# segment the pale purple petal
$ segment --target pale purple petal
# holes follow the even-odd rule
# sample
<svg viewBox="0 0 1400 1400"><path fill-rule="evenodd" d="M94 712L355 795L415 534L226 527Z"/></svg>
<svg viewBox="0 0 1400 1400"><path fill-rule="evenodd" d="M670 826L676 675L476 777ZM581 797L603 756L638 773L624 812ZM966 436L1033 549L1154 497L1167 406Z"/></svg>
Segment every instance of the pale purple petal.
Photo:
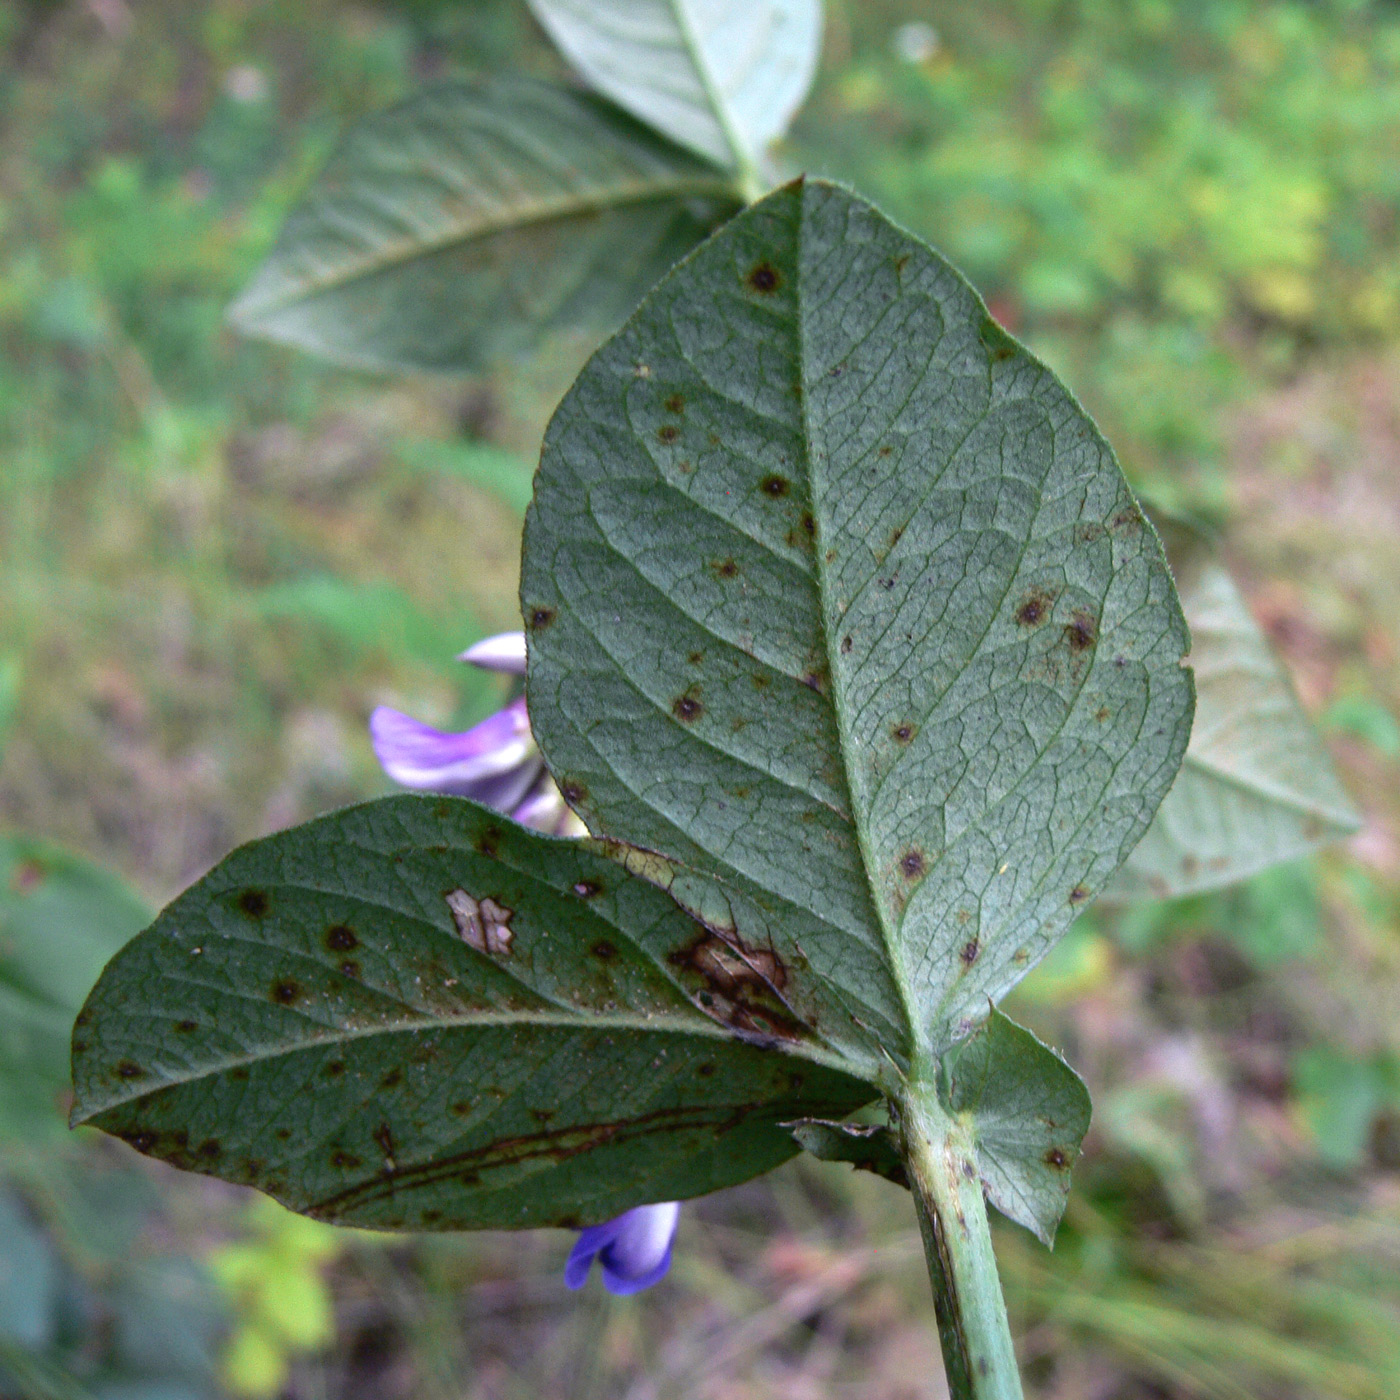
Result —
<svg viewBox="0 0 1400 1400"><path fill-rule="evenodd" d="M679 1203L668 1202L634 1208L603 1224L582 1230L565 1267L565 1283L571 1288L581 1288L596 1257L599 1261L605 1287L617 1296L636 1293L658 1282L669 1269L679 1215Z"/></svg>
<svg viewBox="0 0 1400 1400"><path fill-rule="evenodd" d="M508 632L478 641L456 658L486 670L521 675L526 673L526 644L523 632Z"/></svg>
<svg viewBox="0 0 1400 1400"><path fill-rule="evenodd" d="M371 714L370 733L377 758L388 775L398 784L413 789L465 796L505 812L519 804L542 773L542 762L530 733L523 697L464 733L446 733L384 705Z"/></svg>

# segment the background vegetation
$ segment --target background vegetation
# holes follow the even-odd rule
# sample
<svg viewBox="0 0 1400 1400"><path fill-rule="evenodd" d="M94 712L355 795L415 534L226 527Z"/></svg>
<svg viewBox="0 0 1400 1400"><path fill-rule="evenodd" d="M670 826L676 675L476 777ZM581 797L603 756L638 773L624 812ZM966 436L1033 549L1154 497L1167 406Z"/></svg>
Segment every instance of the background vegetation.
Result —
<svg viewBox="0 0 1400 1400"><path fill-rule="evenodd" d="M232 1394L310 1397L937 1397L944 1393L911 1209L896 1188L809 1161L687 1210L671 1280L626 1303L563 1290L564 1234L382 1240L327 1231L232 1189L160 1169L112 1143L62 1132L62 1028L105 951L236 842L381 790L364 719L383 700L446 724L480 717L502 693L449 658L477 636L514 625L519 526L543 420L589 346L474 381L376 381L232 336L221 318L346 124L443 73L512 67L554 73L557 62L518 1L30 0L0 10L0 827L0 1395L139 1400ZM823 72L786 152L790 165L846 179L958 261L1006 324L1055 366L1101 422L1140 490L1211 522L1368 820L1349 846L1226 895L1088 916L1017 996L1016 1013L1065 1050L1093 1090L1097 1116L1056 1253L1008 1226L998 1238L1033 1384L1045 1399L1393 1397L1400 1385L1400 566L1400 10L1385 0L989 0L981 5L831 0ZM63 954L40 996L23 957L40 943ZM76 851L131 885L68 861Z"/></svg>

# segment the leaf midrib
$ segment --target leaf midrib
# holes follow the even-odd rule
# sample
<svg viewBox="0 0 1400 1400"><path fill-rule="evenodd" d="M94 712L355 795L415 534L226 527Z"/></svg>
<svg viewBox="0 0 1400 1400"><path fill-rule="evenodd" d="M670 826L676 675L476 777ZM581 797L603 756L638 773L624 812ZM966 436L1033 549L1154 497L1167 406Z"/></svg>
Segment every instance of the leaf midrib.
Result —
<svg viewBox="0 0 1400 1400"><path fill-rule="evenodd" d="M299 278L296 287L280 296L242 297L229 314L236 322L273 314L330 291L344 287L392 268L458 245L482 240L519 228L640 205L699 197L723 198L735 203L738 197L729 179L689 176L671 180L625 181L593 195L577 193L510 206L509 217L483 218L467 228L459 228L434 239L401 239L374 257L358 261L349 270L339 269L322 278Z"/></svg>
<svg viewBox="0 0 1400 1400"><path fill-rule="evenodd" d="M837 682L838 658L832 648L833 634L827 623L827 591L824 511L817 495L812 448L814 434L811 418L812 386L808 373L807 331L802 282L807 205L806 185L802 183L797 190L797 231L794 261L794 303L796 308L798 376L803 388L800 398L802 441L813 520L814 578L818 599L821 639L830 678L830 704L836 722L841 780L857 841L869 900L906 1024L911 1058L916 1064L929 1055L928 1037L923 1032L921 1020L914 1014L915 1004L904 964L894 941L895 929L890 928L872 877L873 866L868 830L857 805L847 762L848 728Z"/></svg>
<svg viewBox="0 0 1400 1400"><path fill-rule="evenodd" d="M734 169L742 171L751 166L753 157L734 124L726 104L716 87L686 10L686 0L669 0L669 4L703 91L710 105L711 112L731 154Z"/></svg>

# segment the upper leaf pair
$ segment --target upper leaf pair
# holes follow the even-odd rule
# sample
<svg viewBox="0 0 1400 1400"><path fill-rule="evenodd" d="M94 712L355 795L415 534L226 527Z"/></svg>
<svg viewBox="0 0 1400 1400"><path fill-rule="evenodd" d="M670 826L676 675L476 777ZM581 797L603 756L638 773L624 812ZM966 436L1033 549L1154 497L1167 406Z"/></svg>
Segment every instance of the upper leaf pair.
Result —
<svg viewBox="0 0 1400 1400"><path fill-rule="evenodd" d="M360 125L288 221L274 252L230 313L238 327L349 364L378 369L478 370L532 347L543 334L574 330L596 337L614 328L669 268L754 193L754 170L769 142L783 131L810 84L821 38L818 0L627 0L531 0L538 17L586 79L605 96L652 127L651 131L608 102L576 91L519 79L445 83Z"/></svg>

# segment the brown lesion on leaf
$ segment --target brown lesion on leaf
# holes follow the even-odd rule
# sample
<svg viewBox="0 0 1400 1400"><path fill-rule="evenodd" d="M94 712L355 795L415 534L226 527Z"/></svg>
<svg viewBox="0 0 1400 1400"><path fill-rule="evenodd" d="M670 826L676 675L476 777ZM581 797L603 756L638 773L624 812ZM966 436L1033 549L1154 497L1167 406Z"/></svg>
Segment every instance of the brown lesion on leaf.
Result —
<svg viewBox="0 0 1400 1400"><path fill-rule="evenodd" d="M176 1023L175 1028L178 1033L183 1034L192 1034L199 1030L199 1023L191 1019L182 1019Z"/></svg>
<svg viewBox="0 0 1400 1400"><path fill-rule="evenodd" d="M1069 901L1072 905L1081 903L1089 898L1090 892L1086 887L1081 884L1077 884L1069 893Z"/></svg>
<svg viewBox="0 0 1400 1400"><path fill-rule="evenodd" d="M779 499L787 496L791 489L791 482L785 477L775 472L765 477L760 483L760 489L764 494L773 499Z"/></svg>
<svg viewBox="0 0 1400 1400"><path fill-rule="evenodd" d="M329 950L337 952L349 952L358 946L359 940L353 928L345 924L336 924L327 929L325 939L326 945Z"/></svg>
<svg viewBox="0 0 1400 1400"><path fill-rule="evenodd" d="M266 916L270 909L271 901L266 891L255 888L245 889L237 898L238 909L249 919L260 920Z"/></svg>
<svg viewBox="0 0 1400 1400"><path fill-rule="evenodd" d="M683 723L692 723L704 714L704 705L692 689L675 698L671 707L673 715Z"/></svg>
<svg viewBox="0 0 1400 1400"><path fill-rule="evenodd" d="M1061 1147L1053 1147L1044 1154L1043 1161L1053 1169L1060 1171L1067 1170L1071 1163L1068 1155Z"/></svg>
<svg viewBox="0 0 1400 1400"><path fill-rule="evenodd" d="M541 606L530 609L526 616L527 624L532 631L541 631L547 628L555 621L557 614L557 609L550 607Z"/></svg>
<svg viewBox="0 0 1400 1400"><path fill-rule="evenodd" d="M1071 651L1080 655L1094 646L1098 642L1097 619L1088 609L1075 609L1072 614L1070 622L1064 625L1064 635Z"/></svg>
<svg viewBox="0 0 1400 1400"><path fill-rule="evenodd" d="M839 649L841 655L845 655L849 654L853 646L853 639L851 635L847 634L841 640Z"/></svg>
<svg viewBox="0 0 1400 1400"><path fill-rule="evenodd" d="M965 967L971 967L977 960L980 950L979 939L973 938L964 945L960 953L960 959Z"/></svg>
<svg viewBox="0 0 1400 1400"><path fill-rule="evenodd" d="M115 1077L127 1081L145 1077L147 1072L141 1065L131 1059L123 1059L117 1063L114 1069Z"/></svg>
<svg viewBox="0 0 1400 1400"><path fill-rule="evenodd" d="M1030 591L1019 603L1015 615L1018 624L1025 627L1034 627L1039 625L1049 616L1055 601L1055 593L1045 588L1037 588Z"/></svg>
<svg viewBox="0 0 1400 1400"><path fill-rule="evenodd" d="M677 392L670 395L665 401L665 406L668 412L679 415L684 413L687 402L681 393Z"/></svg>
<svg viewBox="0 0 1400 1400"><path fill-rule="evenodd" d="M617 957L619 951L612 943L604 939L600 939L593 944L590 950L595 957L602 961L610 961Z"/></svg>
<svg viewBox="0 0 1400 1400"><path fill-rule="evenodd" d="M331 1164L338 1169L345 1170L351 1170L359 1168L362 1164L362 1159L358 1156L343 1149L337 1149L331 1153Z"/></svg>
<svg viewBox="0 0 1400 1400"><path fill-rule="evenodd" d="M294 978L286 977L279 979L272 984L270 995L272 1000L278 1005L287 1006L295 1005L303 997L303 988Z"/></svg>
<svg viewBox="0 0 1400 1400"><path fill-rule="evenodd" d="M346 1066L343 1060L336 1059L328 1062L324 1068L323 1075L328 1078L338 1078L344 1075L346 1071Z"/></svg>
<svg viewBox="0 0 1400 1400"><path fill-rule="evenodd" d="M697 650L688 653L687 661L691 665L701 665L704 660L704 652Z"/></svg>
<svg viewBox="0 0 1400 1400"><path fill-rule="evenodd" d="M926 872L926 860L923 852L915 848L911 848L900 857L899 868L902 875L909 880L915 880L921 878Z"/></svg>
<svg viewBox="0 0 1400 1400"><path fill-rule="evenodd" d="M906 721L894 726L891 731L892 737L903 746L911 742L917 731L915 726L911 723Z"/></svg>
<svg viewBox="0 0 1400 1400"><path fill-rule="evenodd" d="M411 1192L426 1190L449 1180L475 1187L484 1173L541 1161L560 1164L582 1154L658 1133L668 1135L678 1130L708 1130L718 1137L741 1125L752 1112L752 1106L701 1104L655 1110L640 1116L558 1128L501 1139L467 1151L399 1169L394 1159L394 1141L387 1124L381 1124L372 1135L386 1158L384 1170L371 1179L351 1186L307 1207L305 1213L315 1218L330 1221L387 1198L401 1200Z"/></svg>
<svg viewBox="0 0 1400 1400"><path fill-rule="evenodd" d="M696 998L704 1011L746 1038L758 1037L766 1041L809 1039L810 1029L796 1015L782 993L789 979L788 967L774 949L750 945L734 933L722 932L699 924L696 938L668 955L667 961L693 983L698 978L701 985Z"/></svg>
<svg viewBox="0 0 1400 1400"><path fill-rule="evenodd" d="M444 897L461 938L469 946L486 955L498 957L510 956L513 933L509 923L515 912L490 896L478 899L459 888L447 893Z"/></svg>
<svg viewBox="0 0 1400 1400"><path fill-rule="evenodd" d="M566 779L560 785L560 792L567 805L571 808L577 810L580 805L587 801L588 795L588 788L578 780Z"/></svg>
<svg viewBox="0 0 1400 1400"><path fill-rule="evenodd" d="M712 566L713 570L719 578L727 580L737 577L740 571L738 564L732 557L727 557L722 560L715 561Z"/></svg>
<svg viewBox="0 0 1400 1400"><path fill-rule="evenodd" d="M1118 510L1111 519L1110 528L1119 531L1130 531L1141 528L1144 520L1140 508L1134 503L1129 503Z"/></svg>
<svg viewBox="0 0 1400 1400"><path fill-rule="evenodd" d="M582 899L591 899L600 893L602 887L594 880L582 880L575 883L572 888L575 895Z"/></svg>
<svg viewBox="0 0 1400 1400"><path fill-rule="evenodd" d="M761 295L772 295L781 288L783 281L781 273L769 260L765 259L752 266L747 275L745 281L750 290Z"/></svg>
<svg viewBox="0 0 1400 1400"><path fill-rule="evenodd" d="M346 959L340 963L338 969L343 976L353 980L358 979L361 975L361 967L359 963L352 959Z"/></svg>
<svg viewBox="0 0 1400 1400"><path fill-rule="evenodd" d="M399 1086L403 1080L402 1070L398 1068L392 1068L380 1079L380 1089L390 1090Z"/></svg>
<svg viewBox="0 0 1400 1400"><path fill-rule="evenodd" d="M680 437L680 430L675 424L667 423L657 429L656 436L661 442L669 444L674 442Z"/></svg>

